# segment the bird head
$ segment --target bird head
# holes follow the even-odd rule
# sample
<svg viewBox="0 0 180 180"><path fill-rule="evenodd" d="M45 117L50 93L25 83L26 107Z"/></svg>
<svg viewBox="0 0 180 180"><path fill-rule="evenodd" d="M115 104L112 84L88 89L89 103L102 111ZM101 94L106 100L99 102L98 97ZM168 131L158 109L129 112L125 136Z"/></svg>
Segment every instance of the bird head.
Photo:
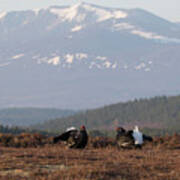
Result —
<svg viewBox="0 0 180 180"><path fill-rule="evenodd" d="M80 130L86 130L85 126L83 124L80 128Z"/></svg>
<svg viewBox="0 0 180 180"><path fill-rule="evenodd" d="M116 130L118 132L125 132L125 129L121 127L116 127L115 131Z"/></svg>
<svg viewBox="0 0 180 180"><path fill-rule="evenodd" d="M139 130L138 126L135 126L134 129L134 131L139 132Z"/></svg>

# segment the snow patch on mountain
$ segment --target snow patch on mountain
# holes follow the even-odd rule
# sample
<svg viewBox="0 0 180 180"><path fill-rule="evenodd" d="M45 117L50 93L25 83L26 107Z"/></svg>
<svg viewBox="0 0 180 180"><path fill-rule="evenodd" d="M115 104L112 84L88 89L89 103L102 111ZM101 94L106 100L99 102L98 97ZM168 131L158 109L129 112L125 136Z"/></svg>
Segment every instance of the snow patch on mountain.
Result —
<svg viewBox="0 0 180 180"><path fill-rule="evenodd" d="M84 53L65 54L57 55L56 53L52 53L51 56L51 58L45 57L41 57L38 55L32 56L32 60L33 59L37 60L37 64L41 64L44 63L49 64L54 66L58 66L64 68L69 68L74 67L72 66L76 64L74 63L79 61L80 64L85 65L90 69L96 68L99 69L115 69L119 70L122 69L126 70L129 69L136 70L140 71L139 70L147 72L151 70L151 67L150 67L153 63L153 61L150 61L142 62L137 65L125 64L121 66L121 62L117 59L113 60L109 60L110 57L102 56L95 56ZM83 61L86 60L88 61Z"/></svg>
<svg viewBox="0 0 180 180"><path fill-rule="evenodd" d="M68 67L69 69L69 66L67 65L73 64L75 59L80 61L88 58L88 54L84 53L67 54L62 54L57 55L56 53L52 53L51 56L47 57L41 57L40 55L36 55L32 56L32 59L36 61L38 63L36 64L40 64L44 63L56 66L60 65L64 68Z"/></svg>
<svg viewBox="0 0 180 180"><path fill-rule="evenodd" d="M111 62L107 61L105 61L103 65L107 68L110 68L111 66Z"/></svg>
<svg viewBox="0 0 180 180"><path fill-rule="evenodd" d="M79 31L84 27L81 25L80 25L73 27L71 30L71 32L75 32Z"/></svg>
<svg viewBox="0 0 180 180"><path fill-rule="evenodd" d="M57 8L53 7L49 9L50 13L56 14L55 15L63 22L65 21L72 22L73 20L77 22L81 22L84 21L87 15L83 12L89 12L95 14L96 18L96 22L100 22L105 21L112 18L117 19L125 18L129 15L126 12L118 10L112 11L113 10L109 10L99 7L92 6L88 4L83 3L79 3L72 6L65 8Z"/></svg>
<svg viewBox="0 0 180 180"><path fill-rule="evenodd" d="M6 66L7 66L11 63L9 62L5 63L0 64L0 68Z"/></svg>
<svg viewBox="0 0 180 180"><path fill-rule="evenodd" d="M130 24L126 23L118 23L113 25L114 30L118 31L123 30L134 29L134 26Z"/></svg>
<svg viewBox="0 0 180 180"><path fill-rule="evenodd" d="M162 40L165 38L162 36L154 34L156 33L149 32L145 32L138 30L132 30L131 33L142 37L148 39L157 39Z"/></svg>
<svg viewBox="0 0 180 180"><path fill-rule="evenodd" d="M141 63L137 66L135 66L135 69L138 70L142 69L146 67L146 64L143 62Z"/></svg>
<svg viewBox="0 0 180 180"><path fill-rule="evenodd" d="M100 22L105 21L113 17L113 15L111 14L112 13L104 10L100 10L95 13L99 16L98 17L97 22Z"/></svg>
<svg viewBox="0 0 180 180"><path fill-rule="evenodd" d="M60 58L61 57L57 56L55 57L54 57L48 60L48 64L51 64L56 66L60 64Z"/></svg>
<svg viewBox="0 0 180 180"><path fill-rule="evenodd" d="M67 9L61 10L53 8L49 10L51 11L50 12L56 15L60 18L63 20L61 21L69 20L67 21L72 21L72 20L75 16L76 15L76 11L73 11L69 12L69 8Z"/></svg>
<svg viewBox="0 0 180 180"><path fill-rule="evenodd" d="M176 43L180 43L180 39L175 38L171 38L155 34L156 33L150 32L146 32L138 30L132 30L131 33L137 35L146 39L149 39L158 40L163 43L167 43L171 42Z"/></svg>
<svg viewBox="0 0 180 180"><path fill-rule="evenodd" d="M78 3L72 6L70 6L66 8L51 8L50 7L49 12L56 15L62 22L66 21L70 22L75 21L79 23L85 20L86 16L87 16L86 13L80 12L79 8L83 8L83 5L80 3Z"/></svg>
<svg viewBox="0 0 180 180"><path fill-rule="evenodd" d="M112 14L113 18L118 19L125 18L129 15L128 14L122 11L118 10L119 11L114 11Z"/></svg>
<svg viewBox="0 0 180 180"><path fill-rule="evenodd" d="M81 22L85 20L86 16L87 15L82 13L76 16L76 20L77 22Z"/></svg>
<svg viewBox="0 0 180 180"><path fill-rule="evenodd" d="M3 11L4 12L0 12L0 20L4 18L7 14L7 12Z"/></svg>
<svg viewBox="0 0 180 180"><path fill-rule="evenodd" d="M117 62L112 65L112 69L116 69L117 67Z"/></svg>
<svg viewBox="0 0 180 180"><path fill-rule="evenodd" d="M18 54L12 57L13 60L14 58L14 60L22 58L24 55L25 54Z"/></svg>
<svg viewBox="0 0 180 180"><path fill-rule="evenodd" d="M62 68L68 68L68 69L72 67L78 63L78 64L85 65L90 69L109 69L115 70L114 69L120 70L121 69L127 70L128 69L136 70L140 71L139 70L147 72L151 70L151 66L153 63L153 61L152 60L146 61L144 63L144 61L136 65L128 64L127 63L123 65L120 63L122 63L119 59L115 58L115 60L110 60L111 57L107 57L102 55L95 56L91 54L88 54L83 52L71 53L63 54L55 52L56 53L50 53L49 56L42 56L39 54L35 54L31 56L32 60L36 60L35 61L38 65L43 64L48 64L54 66L58 66ZM12 57L10 58L12 59L18 59L24 56L24 54L18 54ZM0 64L0 68L1 67L9 65L9 62L7 63Z"/></svg>
<svg viewBox="0 0 180 180"><path fill-rule="evenodd" d="M71 64L72 64L74 59L74 55L72 54L67 54L64 56L66 63Z"/></svg>
<svg viewBox="0 0 180 180"><path fill-rule="evenodd" d="M76 5L68 7L68 8L61 9L57 8L50 8L50 12L58 16L62 21L66 21L66 20L70 22L76 17L78 13L78 9L76 8L80 5L77 4ZM81 16L76 19L77 21L81 20L85 18L84 16Z"/></svg>
<svg viewBox="0 0 180 180"><path fill-rule="evenodd" d="M115 11L110 11L109 9L109 11L102 8L96 7L91 6L91 5L86 4L85 3L84 8L87 10L96 14L97 18L97 21L95 22L100 22L105 21L112 18L118 19L122 18L126 18L128 15L128 14L124 12L119 10Z"/></svg>
<svg viewBox="0 0 180 180"><path fill-rule="evenodd" d="M87 59L88 57L88 55L84 53L76 53L75 55L76 59L82 60L83 59Z"/></svg>

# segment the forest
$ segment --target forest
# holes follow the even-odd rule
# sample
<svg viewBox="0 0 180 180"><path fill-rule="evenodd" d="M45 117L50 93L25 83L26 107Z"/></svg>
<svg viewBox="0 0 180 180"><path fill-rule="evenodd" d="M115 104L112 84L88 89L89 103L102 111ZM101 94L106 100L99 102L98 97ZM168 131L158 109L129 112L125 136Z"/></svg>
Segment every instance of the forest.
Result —
<svg viewBox="0 0 180 180"><path fill-rule="evenodd" d="M33 127L42 130L46 130L50 132L58 132L70 126L74 126L78 127L83 124L90 130L112 130L118 126L122 126L127 128L131 128L135 125L137 125L149 132L153 131L154 134L160 133L163 134L167 132L169 133L180 132L180 96L173 96L169 97L163 96L158 97L139 99L134 99L136 100L126 102L109 105L101 108L83 111L74 115L62 118L57 118L35 126Z"/></svg>
<svg viewBox="0 0 180 180"><path fill-rule="evenodd" d="M140 99L136 99L132 101L124 102L119 103L110 105L95 109L77 111L69 110L50 109L36 108L12 108L4 109L0 110L0 133L8 133L17 134L23 132L39 132L43 134L57 134L65 130L66 128L71 126L80 127L82 124L86 126L89 132L93 136L114 136L114 129L118 126L123 126L124 128L131 129L136 125L140 127L142 131L151 135L159 135L178 133L180 132L180 96L160 96L162 97L157 97Z"/></svg>

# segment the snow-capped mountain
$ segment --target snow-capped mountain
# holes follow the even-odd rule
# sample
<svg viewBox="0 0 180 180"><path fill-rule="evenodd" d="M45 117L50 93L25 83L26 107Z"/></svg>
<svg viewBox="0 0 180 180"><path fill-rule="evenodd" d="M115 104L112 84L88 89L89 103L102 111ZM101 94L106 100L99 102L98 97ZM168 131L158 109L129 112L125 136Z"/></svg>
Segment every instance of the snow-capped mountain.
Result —
<svg viewBox="0 0 180 180"><path fill-rule="evenodd" d="M0 79L1 83L0 98L0 107L15 106L52 106L66 108L80 108L93 107L138 97L178 93L180 89L180 84L178 78L180 61L180 28L179 24L170 22L141 9L115 9L102 7L85 3L79 3L72 6L66 6L62 7L56 6L45 9L39 9L26 11L0 12Z"/></svg>

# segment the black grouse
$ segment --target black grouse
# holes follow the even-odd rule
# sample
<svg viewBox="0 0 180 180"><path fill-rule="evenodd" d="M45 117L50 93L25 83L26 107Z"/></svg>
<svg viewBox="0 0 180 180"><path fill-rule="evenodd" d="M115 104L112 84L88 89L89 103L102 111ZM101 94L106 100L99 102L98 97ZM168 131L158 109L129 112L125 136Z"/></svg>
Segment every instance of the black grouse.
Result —
<svg viewBox="0 0 180 180"><path fill-rule="evenodd" d="M77 129L73 127L69 128L62 134L58 136L54 137L53 142L56 143L60 141L65 141L69 148L73 148L78 149L78 148L82 149L86 147L88 140L88 134L87 134L85 126L81 126L79 131L78 129L77 131Z"/></svg>

